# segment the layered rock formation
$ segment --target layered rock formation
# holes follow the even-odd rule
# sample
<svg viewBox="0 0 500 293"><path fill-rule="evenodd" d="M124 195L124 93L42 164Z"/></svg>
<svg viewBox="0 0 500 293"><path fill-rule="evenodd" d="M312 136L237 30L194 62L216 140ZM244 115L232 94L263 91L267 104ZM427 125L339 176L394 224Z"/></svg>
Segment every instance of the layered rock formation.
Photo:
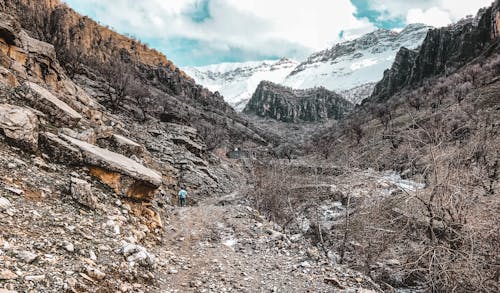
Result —
<svg viewBox="0 0 500 293"><path fill-rule="evenodd" d="M494 5L486 9L481 10L475 18L469 18L447 27L430 30L419 50L411 50L404 48L400 50L391 69L385 71L383 79L376 85L372 95L373 99L383 100L405 87L418 85L426 79L443 74L450 74L471 60L481 56L486 57L494 52L499 52L498 38L499 8L499 3L497 0Z"/></svg>
<svg viewBox="0 0 500 293"><path fill-rule="evenodd" d="M114 32L77 13L58 1L23 1L0 1L0 120L0 138L52 163L81 168L110 188L117 196L147 202L153 201L159 194L175 196L177 186L183 183L190 191L193 199L233 188L230 178L236 174L219 166L217 158L208 152L204 139L198 130L202 126L207 136L218 130L234 142L247 140L262 144L265 140L252 129L250 124L235 113L221 98L196 84L161 54ZM124 74L131 81L141 85L141 96L132 96L131 90L119 97L119 89L112 79L118 77L104 74L111 63L127 70ZM218 141L218 146L230 145L231 141ZM110 99L119 101L109 108Z"/></svg>
<svg viewBox="0 0 500 293"><path fill-rule="evenodd" d="M349 111L353 108L353 104L349 102L337 94L322 88L317 88L306 90L296 90L269 82L261 82L244 110L245 114L254 114L258 116L271 118L285 122L314 122L329 119L340 119Z"/></svg>

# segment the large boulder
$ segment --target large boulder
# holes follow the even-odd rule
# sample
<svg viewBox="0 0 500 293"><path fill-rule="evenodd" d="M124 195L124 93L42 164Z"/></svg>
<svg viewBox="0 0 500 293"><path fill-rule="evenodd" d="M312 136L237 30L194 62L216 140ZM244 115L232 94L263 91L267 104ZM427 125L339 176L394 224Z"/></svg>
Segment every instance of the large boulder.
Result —
<svg viewBox="0 0 500 293"><path fill-rule="evenodd" d="M126 197L144 200L151 200L156 190L162 183L162 175L140 164L135 161L120 154L99 147L60 133L60 137L81 151L83 158L83 163L89 166L90 173L112 188L118 194Z"/></svg>
<svg viewBox="0 0 500 293"><path fill-rule="evenodd" d="M82 118L82 116L67 104L54 96L54 95L44 88L32 82L25 82L22 87L24 98L35 108L48 115L50 121L59 126L65 126L74 127Z"/></svg>
<svg viewBox="0 0 500 293"><path fill-rule="evenodd" d="M0 104L0 129L6 137L25 149L32 151L38 150L38 128L39 122L35 113L29 109L17 106L6 104Z"/></svg>

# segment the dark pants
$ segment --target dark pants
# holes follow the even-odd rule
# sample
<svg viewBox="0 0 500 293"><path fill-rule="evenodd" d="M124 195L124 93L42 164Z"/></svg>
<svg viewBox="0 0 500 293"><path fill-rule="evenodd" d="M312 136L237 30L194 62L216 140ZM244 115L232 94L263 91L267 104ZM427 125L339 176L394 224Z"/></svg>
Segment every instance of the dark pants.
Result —
<svg viewBox="0 0 500 293"><path fill-rule="evenodd" d="M186 205L186 198L179 198L179 202L180 206L185 207Z"/></svg>

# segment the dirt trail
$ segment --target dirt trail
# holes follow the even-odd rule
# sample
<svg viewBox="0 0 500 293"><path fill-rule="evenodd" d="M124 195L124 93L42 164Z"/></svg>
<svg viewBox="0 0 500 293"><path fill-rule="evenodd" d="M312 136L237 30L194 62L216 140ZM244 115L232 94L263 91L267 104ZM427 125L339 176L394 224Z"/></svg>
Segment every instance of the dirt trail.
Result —
<svg viewBox="0 0 500 293"><path fill-rule="evenodd" d="M344 279L348 282L360 277L355 274L349 274L319 259L311 259L304 243L293 243L288 240L286 235L274 230L272 225L251 208L233 203L240 194L234 193L217 199L210 199L193 207L178 208L171 216L169 228L172 232L167 243L171 253L168 274L162 292L336 292L340 289L324 281L331 279ZM357 287L362 285L360 281Z"/></svg>

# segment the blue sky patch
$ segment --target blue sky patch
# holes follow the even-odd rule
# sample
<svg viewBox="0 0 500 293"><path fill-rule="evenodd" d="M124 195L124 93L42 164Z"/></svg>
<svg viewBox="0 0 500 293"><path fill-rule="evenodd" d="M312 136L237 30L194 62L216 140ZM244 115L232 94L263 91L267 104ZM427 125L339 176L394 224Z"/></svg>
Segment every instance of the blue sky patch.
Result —
<svg viewBox="0 0 500 293"><path fill-rule="evenodd" d="M201 1L196 3L192 10L187 12L186 14L193 22L197 23L201 23L211 18L209 2L209 0L203 0Z"/></svg>
<svg viewBox="0 0 500 293"><path fill-rule="evenodd" d="M378 28L392 29L397 28L403 28L406 24L404 18L389 18L386 13L379 11L375 10L370 7L369 0L351 0L351 3L356 7L357 11L354 15L358 19L362 18L366 18Z"/></svg>

